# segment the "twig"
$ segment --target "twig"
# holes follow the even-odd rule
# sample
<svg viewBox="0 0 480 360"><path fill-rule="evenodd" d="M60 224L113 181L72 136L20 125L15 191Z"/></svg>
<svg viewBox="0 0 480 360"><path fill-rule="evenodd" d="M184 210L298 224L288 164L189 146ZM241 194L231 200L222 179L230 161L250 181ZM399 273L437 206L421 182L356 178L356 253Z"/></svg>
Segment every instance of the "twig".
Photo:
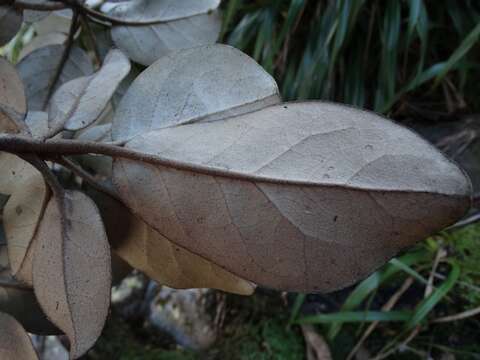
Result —
<svg viewBox="0 0 480 360"><path fill-rule="evenodd" d="M381 360L389 357L393 354L400 349L407 347L408 344L419 334L421 327L420 325L417 325L413 330L402 343L393 348L388 351L382 353L382 352L375 356L372 360Z"/></svg>
<svg viewBox="0 0 480 360"><path fill-rule="evenodd" d="M414 279L412 277L408 277L401 286L382 307L382 311L390 311L394 307L401 297L410 287L414 283ZM349 360L353 358L359 350L367 338L368 338L378 325L380 323L377 321L372 323L371 323L364 333L360 339L351 351L347 357L347 360Z"/></svg>
<svg viewBox="0 0 480 360"><path fill-rule="evenodd" d="M60 183L47 164L36 155L34 154L19 154L19 157L26 161L36 168L42 175L45 181L49 186L56 197L63 197L64 193L64 190Z"/></svg>
<svg viewBox="0 0 480 360"><path fill-rule="evenodd" d="M82 12L81 16L81 20L84 27L85 27L86 33L90 40L92 44L92 48L96 59L99 65L103 64L102 63L102 60L100 54L94 32L93 31L88 20L88 17L84 14Z"/></svg>
<svg viewBox="0 0 480 360"><path fill-rule="evenodd" d="M73 12L72 22L70 26L69 32L67 40L63 54L59 64L56 70L56 72L48 90L47 97L46 97L43 105L43 109L47 109L46 108L53 94L56 85L60 78L61 74L68 59L70 55L71 49L73 45L74 40L74 36L78 28L77 28L79 16L78 11Z"/></svg>
<svg viewBox="0 0 480 360"><path fill-rule="evenodd" d="M95 189L101 192L105 193L115 199L121 202L121 200L117 193L111 188L97 179L91 174L86 171L80 166L71 160L65 157L59 157L51 160L57 163L72 171L72 173L81 178L85 181L91 186Z"/></svg>
<svg viewBox="0 0 480 360"><path fill-rule="evenodd" d="M438 318L433 320L432 319L432 323L443 323L456 321L461 320L478 315L480 314L480 307L479 307L472 309L456 314Z"/></svg>
<svg viewBox="0 0 480 360"><path fill-rule="evenodd" d="M474 224L480 221L480 212L478 212L471 215L470 215L445 229L445 231L452 231L460 228L463 227ZM478 199L474 199L474 202L478 202Z"/></svg>
<svg viewBox="0 0 480 360"><path fill-rule="evenodd" d="M442 258L443 259L447 254L447 252L441 247L440 247L437 252L433 263L431 272L430 273L424 295L425 298L429 296L430 296L434 289L433 285L434 277L437 268Z"/></svg>

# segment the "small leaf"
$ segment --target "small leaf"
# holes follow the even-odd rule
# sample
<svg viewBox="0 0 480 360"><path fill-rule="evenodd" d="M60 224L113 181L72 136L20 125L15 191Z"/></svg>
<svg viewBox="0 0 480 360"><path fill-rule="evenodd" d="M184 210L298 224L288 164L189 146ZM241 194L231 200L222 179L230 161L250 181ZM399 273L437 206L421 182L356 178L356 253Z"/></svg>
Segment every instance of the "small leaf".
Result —
<svg viewBox="0 0 480 360"><path fill-rule="evenodd" d="M3 331L0 331L0 358L3 360L16 360L20 359L25 360L30 360L39 359L33 347L31 340L26 332L20 324L11 316L4 313L0 313L0 327Z"/></svg>
<svg viewBox="0 0 480 360"><path fill-rule="evenodd" d="M0 5L0 47L5 45L17 34L21 27L23 19L21 11L18 11L11 6L5 5Z"/></svg>
<svg viewBox="0 0 480 360"><path fill-rule="evenodd" d="M24 120L27 110L25 92L22 81L14 66L4 58L0 57L0 132L18 132L22 128L20 123Z"/></svg>
<svg viewBox="0 0 480 360"><path fill-rule="evenodd" d="M73 16L73 13L71 9L60 10L51 12L47 12L48 16L44 16L33 24L36 34L40 36L51 33L58 32L68 34L70 29Z"/></svg>
<svg viewBox="0 0 480 360"><path fill-rule="evenodd" d="M144 26L113 26L111 32L112 38L116 45L122 50L134 61L147 66L174 50L190 48L202 45L212 44L217 41L221 28L221 18L216 10L220 4L220 0L186 0L182 1L172 0L134 0L115 7L111 12L112 16L131 21L148 23Z"/></svg>
<svg viewBox="0 0 480 360"><path fill-rule="evenodd" d="M113 49L109 52L106 57L100 70L91 76L74 79L62 85L56 92L51 101L49 112L49 121L51 129L61 126L65 129L74 131L82 129L88 126L98 119L107 105L120 83L130 71L130 63L127 57L121 51Z"/></svg>
<svg viewBox="0 0 480 360"><path fill-rule="evenodd" d="M101 333L108 313L111 283L111 262L109 245L99 213L93 201L78 191L66 191L63 198L54 198L49 203L39 228L36 241L33 281L35 294L42 308L52 322L67 335L71 343L70 354L72 359L78 358L91 348Z"/></svg>
<svg viewBox="0 0 480 360"><path fill-rule="evenodd" d="M54 79L56 71L60 63L63 54L64 46L60 45L50 45L38 49L29 54L17 64L17 69L24 84L26 93L29 111L36 110L43 110L45 101ZM89 75L93 73L93 66L91 61L87 54L81 49L77 47L73 47L59 79L56 85L56 89L62 84L73 79Z"/></svg>
<svg viewBox="0 0 480 360"><path fill-rule="evenodd" d="M64 45L67 40L67 35L63 33L59 32L54 32L34 37L29 43L24 46L20 52L19 61L20 61L28 55L34 51L40 48L51 45Z"/></svg>
<svg viewBox="0 0 480 360"><path fill-rule="evenodd" d="M235 48L223 45L212 45L177 52L156 62L136 78L121 101L113 120L112 135L113 140L124 140L148 131L198 121L213 121L257 110L281 102L277 86L273 78L252 59Z"/></svg>
<svg viewBox="0 0 480 360"><path fill-rule="evenodd" d="M470 204L471 184L462 171L428 143L410 131L375 114L339 105L319 102L277 105L222 121L202 122L157 130L136 137L125 144L128 149L147 154L145 162L123 159L114 160L113 180L119 195L130 209L169 240L215 263L241 277L263 286L302 292L327 292L344 287L364 278L399 252L437 231L453 223L465 214Z"/></svg>
<svg viewBox="0 0 480 360"><path fill-rule="evenodd" d="M29 111L25 119L25 122L31 134L35 138L42 138L47 135L49 130L48 123L48 113L41 111Z"/></svg>
<svg viewBox="0 0 480 360"><path fill-rule="evenodd" d="M120 203L115 200L97 192L93 192L96 201L101 211L107 230L108 236L113 245L115 252L133 267L141 271L160 284L179 289L192 288L212 288L243 295L251 295L255 289L255 285L232 274L212 263L188 251L173 244L159 233L134 216Z"/></svg>

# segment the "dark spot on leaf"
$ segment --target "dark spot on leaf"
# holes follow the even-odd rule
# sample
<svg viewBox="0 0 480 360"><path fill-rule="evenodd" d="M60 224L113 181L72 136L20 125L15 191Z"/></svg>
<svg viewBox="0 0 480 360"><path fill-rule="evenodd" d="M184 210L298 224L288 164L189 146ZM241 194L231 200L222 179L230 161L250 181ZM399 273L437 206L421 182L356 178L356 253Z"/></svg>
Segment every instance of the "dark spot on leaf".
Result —
<svg viewBox="0 0 480 360"><path fill-rule="evenodd" d="M21 206L17 206L15 209L15 211L17 215L21 215L23 212L23 210Z"/></svg>

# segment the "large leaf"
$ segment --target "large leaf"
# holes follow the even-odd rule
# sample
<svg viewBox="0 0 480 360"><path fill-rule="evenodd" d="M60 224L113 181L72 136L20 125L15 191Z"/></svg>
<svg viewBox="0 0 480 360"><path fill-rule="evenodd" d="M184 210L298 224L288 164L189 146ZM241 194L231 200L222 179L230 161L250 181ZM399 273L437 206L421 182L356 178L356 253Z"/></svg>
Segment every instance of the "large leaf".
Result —
<svg viewBox="0 0 480 360"><path fill-rule="evenodd" d="M212 121L253 111L280 102L277 85L272 77L267 73L252 59L234 48L223 45L212 45L177 52L156 62L135 79L117 108L113 123L112 136L114 140L124 140L150 130L199 121Z"/></svg>
<svg viewBox="0 0 480 360"><path fill-rule="evenodd" d="M114 26L111 32L112 38L116 45L121 49L134 61L148 66L161 57L174 50L190 48L202 45L212 44L217 41L221 27L221 18L216 10L220 4L220 0L134 0L115 7L110 14L116 17L130 21L147 23L143 26Z"/></svg>
<svg viewBox="0 0 480 360"><path fill-rule="evenodd" d="M63 198L54 198L49 202L37 234L35 254L33 267L34 271L33 276L34 291L42 308L52 322L68 336L71 344L70 353L72 359L79 357L89 349L100 335L108 313L111 283L111 267L110 250L100 215L93 201L83 194L75 191L67 191Z"/></svg>
<svg viewBox="0 0 480 360"><path fill-rule="evenodd" d="M467 211L470 203L470 183L461 170L425 141L410 131L375 114L339 105L317 102L306 102L275 106L227 120L186 125L153 131L135 138L126 144L129 149L148 154L143 161L115 159L113 177L119 195L132 210L171 241L215 263L237 275L260 285L295 291L331 291L348 285L365 277L397 253L436 231L453 223Z"/></svg>
<svg viewBox="0 0 480 360"><path fill-rule="evenodd" d="M8 43L17 33L20 29L23 21L22 12L18 11L11 6L5 5L1 5L0 8L0 47Z"/></svg>
<svg viewBox="0 0 480 360"><path fill-rule="evenodd" d="M38 357L33 347L31 340L26 332L20 324L11 316L4 313L0 313L0 358L3 360L15 360L19 359L26 360L38 360Z"/></svg>
<svg viewBox="0 0 480 360"><path fill-rule="evenodd" d="M113 49L109 52L106 57L100 70L91 76L74 79L62 85L57 91L52 99L49 111L49 122L51 128L63 127L64 129L73 131L82 129L88 126L98 119L107 105L120 83L128 74L130 70L130 63L127 57L121 51Z"/></svg>
<svg viewBox="0 0 480 360"><path fill-rule="evenodd" d="M17 132L22 129L20 123L24 120L27 110L25 91L22 82L14 66L5 59L0 57L0 132Z"/></svg>
<svg viewBox="0 0 480 360"><path fill-rule="evenodd" d="M17 69L25 86L29 111L36 110L43 110L47 96L54 80L55 74L60 63L64 49L63 45L50 45L38 49L30 53L18 63ZM62 71L59 79L55 87L58 88L61 84L79 77L82 77L93 73L93 66L91 61L87 54L81 49L77 47L73 47L69 57Z"/></svg>
<svg viewBox="0 0 480 360"><path fill-rule="evenodd" d="M155 230L133 215L119 202L103 194L96 192L91 192L100 209L106 226L108 237L116 253L133 267L141 271L160 284L175 288L212 288L243 295L251 295L255 289L255 285L232 274L212 263L174 244Z"/></svg>

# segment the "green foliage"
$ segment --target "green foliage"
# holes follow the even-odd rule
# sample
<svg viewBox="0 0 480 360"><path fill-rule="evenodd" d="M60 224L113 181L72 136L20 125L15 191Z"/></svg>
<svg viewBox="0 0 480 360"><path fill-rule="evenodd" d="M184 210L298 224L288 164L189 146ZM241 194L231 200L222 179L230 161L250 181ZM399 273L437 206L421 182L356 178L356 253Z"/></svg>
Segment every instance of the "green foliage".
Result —
<svg viewBox="0 0 480 360"><path fill-rule="evenodd" d="M439 111L461 110L465 105L478 108L478 100L475 95L479 89L478 41L480 34L480 2L471 0L464 1L444 0L435 1L417 0L391 1L369 0L310 1L306 0L237 0L226 2L225 41L249 53L279 80L284 97L289 100L313 98L338 101L383 112L395 111L395 115L402 115L409 109L417 109L439 103Z"/></svg>
<svg viewBox="0 0 480 360"><path fill-rule="evenodd" d="M291 323L303 323L318 324L334 350L340 342L357 338L363 331L365 325L374 321L380 321L375 337L384 339L378 342L383 349L393 348L402 343L416 326L429 331L427 335L416 337L412 342L420 348L425 346L425 337L428 337L428 346L433 349L455 353L461 358L467 358L480 350L476 344L477 340L464 335L469 333L468 328L478 326L478 319L470 318L454 322L429 326L430 321L443 316L456 314L480 306L480 251L480 225L476 224L453 232L446 232L441 235L429 239L410 252L396 259L391 260L388 264L357 285L346 297L338 312L317 314L305 316L300 315L302 304L306 299L306 295L298 295L292 311ZM393 294L407 277L414 279L413 292L401 298L396 307L389 311L379 311L378 306L386 302L386 294ZM432 275L432 268L437 254L445 250L445 254L438 266L432 292L426 297L424 289ZM456 333L465 343L455 351L448 344L452 340L446 335L451 333L451 329L455 329ZM353 344L347 346L352 349Z"/></svg>
<svg viewBox="0 0 480 360"><path fill-rule="evenodd" d="M446 241L451 251L455 256L461 269L461 276L460 280L463 285L463 289L458 293L470 306L480 306L480 250L480 224L477 224L464 228L446 236Z"/></svg>

